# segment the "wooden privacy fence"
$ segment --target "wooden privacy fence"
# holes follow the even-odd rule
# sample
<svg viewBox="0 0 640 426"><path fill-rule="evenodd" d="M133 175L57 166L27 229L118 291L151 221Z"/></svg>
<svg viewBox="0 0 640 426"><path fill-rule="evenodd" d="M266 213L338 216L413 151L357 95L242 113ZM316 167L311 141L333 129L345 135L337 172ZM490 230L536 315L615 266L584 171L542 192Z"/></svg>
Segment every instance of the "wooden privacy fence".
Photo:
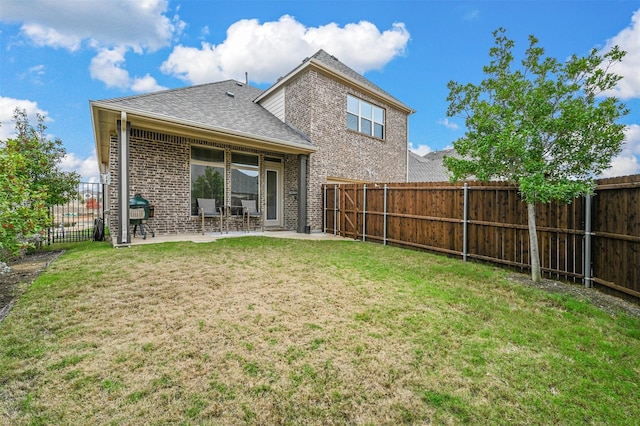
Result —
<svg viewBox="0 0 640 426"><path fill-rule="evenodd" d="M457 256L507 265L525 270L530 269L527 209L516 188L502 182L469 182L464 184L438 183L342 184L323 186L324 202L324 232L362 240L411 248L435 251ZM546 276L584 282L587 287L596 284L640 299L640 175L599 180L594 196L578 198L569 204L552 203L536 205L536 218L542 271Z"/></svg>

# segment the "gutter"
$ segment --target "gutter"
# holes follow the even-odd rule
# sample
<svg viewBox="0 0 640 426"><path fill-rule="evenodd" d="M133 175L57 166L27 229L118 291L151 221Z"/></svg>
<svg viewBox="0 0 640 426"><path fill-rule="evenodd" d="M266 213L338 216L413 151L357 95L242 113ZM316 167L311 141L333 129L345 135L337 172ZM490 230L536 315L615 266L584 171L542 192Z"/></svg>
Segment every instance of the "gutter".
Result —
<svg viewBox="0 0 640 426"><path fill-rule="evenodd" d="M98 144L99 133L97 132L96 123L94 116L94 112L98 109L106 110L118 116L123 113L126 113L130 121L135 118L144 119L165 123L169 123L180 126L188 127L193 129L207 132L211 132L247 140L248 142L252 141L271 144L277 147L288 148L293 148L308 153L316 152L317 148L311 145L295 143L248 133L241 132L215 126L208 126L194 121L186 120L177 120L171 117L165 115L143 111L132 108L118 106L108 103L97 101L89 101L92 108L92 120L94 123L94 133L96 136L96 149Z"/></svg>

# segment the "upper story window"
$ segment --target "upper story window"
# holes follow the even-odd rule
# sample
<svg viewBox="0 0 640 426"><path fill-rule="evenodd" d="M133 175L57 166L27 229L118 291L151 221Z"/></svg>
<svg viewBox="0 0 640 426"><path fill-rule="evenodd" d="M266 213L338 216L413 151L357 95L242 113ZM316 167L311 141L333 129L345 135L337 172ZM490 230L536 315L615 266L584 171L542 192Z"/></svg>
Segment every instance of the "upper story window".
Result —
<svg viewBox="0 0 640 426"><path fill-rule="evenodd" d="M384 138L385 114L383 109L347 94L347 126L349 129L382 139Z"/></svg>

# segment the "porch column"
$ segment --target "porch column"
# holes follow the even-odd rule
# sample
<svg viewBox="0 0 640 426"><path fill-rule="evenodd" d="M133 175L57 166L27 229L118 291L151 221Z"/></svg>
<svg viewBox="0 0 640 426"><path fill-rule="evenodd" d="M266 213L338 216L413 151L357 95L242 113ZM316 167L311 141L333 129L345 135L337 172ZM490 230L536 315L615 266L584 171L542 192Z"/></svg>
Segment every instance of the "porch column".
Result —
<svg viewBox="0 0 640 426"><path fill-rule="evenodd" d="M121 112L121 120L117 120L118 138L118 214L118 229L117 244L129 244L131 241L129 231L129 211L128 207L129 199L129 152L130 124L127 120L126 112Z"/></svg>
<svg viewBox="0 0 640 426"><path fill-rule="evenodd" d="M308 156L301 153L298 157L298 222L297 233L305 233L305 229L307 222L307 164Z"/></svg>

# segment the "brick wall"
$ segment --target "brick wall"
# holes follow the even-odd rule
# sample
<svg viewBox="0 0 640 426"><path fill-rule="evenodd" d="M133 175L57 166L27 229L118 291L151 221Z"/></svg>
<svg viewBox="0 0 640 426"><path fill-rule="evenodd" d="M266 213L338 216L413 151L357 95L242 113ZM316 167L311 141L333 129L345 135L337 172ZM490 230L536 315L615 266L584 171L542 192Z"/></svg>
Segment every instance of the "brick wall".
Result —
<svg viewBox="0 0 640 426"><path fill-rule="evenodd" d="M294 158L290 161L284 155L272 152L252 150L231 145L170 135L132 128L130 139L130 186L129 196L139 193L154 206L154 218L148 222L158 235L167 235L201 232L201 222L199 217L191 215L190 186L190 147L195 144L225 150L227 177L227 187L225 204L229 204L231 195L229 191L231 151L237 151L258 154L260 158L260 197L259 204L264 212L265 195L264 191L265 185L264 160L265 156L283 159L285 174L285 192L296 185L289 176L297 176L297 165ZM111 234L116 242L118 233L118 176L117 137L112 137L110 145L110 162L111 184L109 188L110 208L109 225ZM297 203L295 209L286 209L285 224L297 223ZM207 232L217 231L217 222L212 219L206 219L205 223ZM230 228L239 227L240 219L236 218L235 222L230 223Z"/></svg>
<svg viewBox="0 0 640 426"><path fill-rule="evenodd" d="M297 194L298 190L298 159L297 155L286 155L284 163L284 183L283 194L284 200L283 204L284 212L284 227L290 230L296 230L298 221L298 198Z"/></svg>
<svg viewBox="0 0 640 426"><path fill-rule="evenodd" d="M406 180L407 166L407 114L368 96L329 77L315 70L308 70L287 85L285 99L286 122L308 135L318 151L309 156L308 179L308 215L307 222L313 231L322 229L322 217L323 212L321 186L329 177L352 180L384 182L401 182ZM346 115L347 93L385 109L385 139L383 140L348 130L346 126Z"/></svg>

